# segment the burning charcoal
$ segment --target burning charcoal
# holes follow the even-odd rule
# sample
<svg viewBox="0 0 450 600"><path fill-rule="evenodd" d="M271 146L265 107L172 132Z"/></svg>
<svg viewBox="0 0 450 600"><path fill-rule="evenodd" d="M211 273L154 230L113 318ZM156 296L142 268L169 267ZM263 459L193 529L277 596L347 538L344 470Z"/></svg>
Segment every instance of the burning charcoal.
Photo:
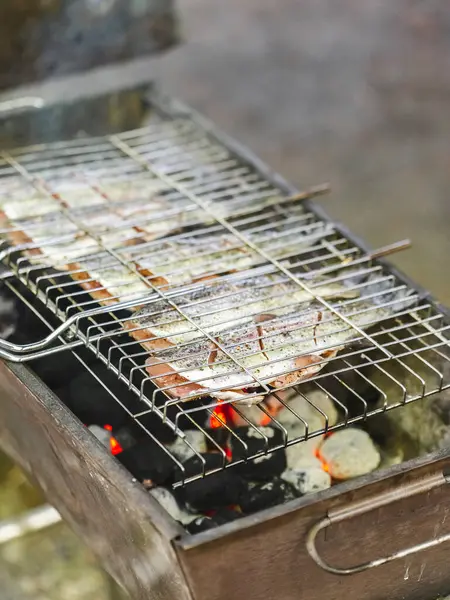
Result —
<svg viewBox="0 0 450 600"><path fill-rule="evenodd" d="M371 472L379 466L380 460L380 455L371 438L365 431L354 428L339 431L327 437L320 447L319 450L321 460L326 463L329 472L332 478L341 480L345 480Z"/></svg>
<svg viewBox="0 0 450 600"><path fill-rule="evenodd" d="M186 528L187 531L192 534L200 533L200 532L208 530L213 529L218 525L211 517L203 516L198 518L197 518L187 525Z"/></svg>
<svg viewBox="0 0 450 600"><path fill-rule="evenodd" d="M34 372L53 390L64 387L69 385L71 381L83 373L86 373L86 368L75 356L71 351L62 351L57 354L38 359L31 361L30 365ZM89 366L97 360L92 352L85 350L83 351L77 350L77 355L78 353ZM48 335L48 329L44 335Z"/></svg>
<svg viewBox="0 0 450 600"><path fill-rule="evenodd" d="M229 508L223 508L218 510L211 516L207 516L195 517L188 523L186 528L188 532L192 534L211 529L216 527L236 520L243 517L243 514L239 511Z"/></svg>
<svg viewBox="0 0 450 600"><path fill-rule="evenodd" d="M138 400L134 394L128 390L103 364L92 366L94 373L100 377L108 389L103 386L86 370L70 381L68 391L67 405L84 423L103 426L106 422L115 429L125 424L128 417L123 409L108 391L109 389L118 396L125 405L129 403L137 410Z"/></svg>
<svg viewBox="0 0 450 600"><path fill-rule="evenodd" d="M279 402L275 396L271 396L268 403L272 411L276 413L275 417L277 421L289 430L295 430L295 437L299 437L305 434L305 425L302 419L307 422L309 432L325 429L326 421L325 415L328 419L328 427L335 425L338 421L338 415L336 407L330 398L325 392L315 389L309 391L305 390L304 395L299 394L294 388L276 393L284 403ZM290 434L290 438L294 437Z"/></svg>
<svg viewBox="0 0 450 600"><path fill-rule="evenodd" d="M201 515L191 514L180 508L174 496L166 488L160 487L154 487L149 492L174 520L178 521L184 525L187 525L202 516Z"/></svg>
<svg viewBox="0 0 450 600"><path fill-rule="evenodd" d="M288 467L294 470L300 470L305 467L314 466L317 462L316 454L324 436L316 436L316 437L290 445L285 449Z"/></svg>
<svg viewBox="0 0 450 600"><path fill-rule="evenodd" d="M283 431L272 427L239 427L234 430L239 439L232 435L230 439L231 449L233 460L243 460L256 454L277 446L283 445L284 441ZM286 457L284 447L269 454L265 454L240 465L236 467L239 473L244 477L253 481L267 481L280 474L286 469Z"/></svg>
<svg viewBox="0 0 450 600"><path fill-rule="evenodd" d="M287 469L281 476L282 479L291 485L297 491L299 495L303 495L327 489L331 486L331 476L322 467L322 463L316 458L316 464L311 466L305 467L300 470L295 470Z"/></svg>
<svg viewBox="0 0 450 600"><path fill-rule="evenodd" d="M113 434L115 438L121 446L124 451L132 447L138 443L138 441L147 435L142 429L135 425L130 423L118 429L113 429Z"/></svg>
<svg viewBox="0 0 450 600"><path fill-rule="evenodd" d="M115 431L128 423L130 418L120 404L115 400L114 395L132 412L136 413L143 410L145 406L133 392L129 390L125 384L118 379L116 375L100 362L91 366L92 371L101 379L103 385L89 372L85 370L70 381L67 393L62 399L80 420L89 425L94 424L99 425L110 424ZM155 434L162 443L167 443L174 440L175 436L168 426L164 424L158 415L150 413L140 418L140 422L150 431ZM132 432L136 431L136 439L147 438L147 433L136 424Z"/></svg>
<svg viewBox="0 0 450 600"><path fill-rule="evenodd" d="M153 440L149 436L132 447L122 451L116 458L123 464L138 481L150 480L157 485L161 485L170 480L176 465L172 458Z"/></svg>
<svg viewBox="0 0 450 600"><path fill-rule="evenodd" d="M97 425L91 425L87 427L93 434L105 447L110 448L111 432Z"/></svg>
<svg viewBox="0 0 450 600"><path fill-rule="evenodd" d="M225 506L236 505L240 496L243 486L243 481L236 472L235 468L220 471L186 484L184 488L179 488L175 491L176 497L192 510L204 512L220 508ZM201 473L203 468L203 463L199 457L194 456L184 462L185 474L186 478ZM217 453L202 453L202 457L206 462L205 467L205 471L216 469L222 469L223 465L223 456Z"/></svg>
<svg viewBox="0 0 450 600"><path fill-rule="evenodd" d="M277 478L269 482L263 483L248 483L247 488L242 495L239 503L243 513L250 514L271 507L283 504L288 501L293 499L298 496L290 484Z"/></svg>
<svg viewBox="0 0 450 600"><path fill-rule="evenodd" d="M219 525L234 521L243 517L243 513L238 510L229 507L225 507L217 510L213 516L213 520Z"/></svg>
<svg viewBox="0 0 450 600"><path fill-rule="evenodd" d="M167 445L167 449L181 462L183 463L193 456L195 456L196 452L200 454L206 452L207 450L204 433L197 430L187 430L184 432L185 438L183 439L179 437L173 442Z"/></svg>

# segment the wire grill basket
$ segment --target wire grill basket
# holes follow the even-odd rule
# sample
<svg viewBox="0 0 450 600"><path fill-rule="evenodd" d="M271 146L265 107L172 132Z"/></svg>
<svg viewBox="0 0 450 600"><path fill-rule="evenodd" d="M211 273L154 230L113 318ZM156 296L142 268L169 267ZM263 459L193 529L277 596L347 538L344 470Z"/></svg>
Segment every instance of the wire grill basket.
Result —
<svg viewBox="0 0 450 600"><path fill-rule="evenodd" d="M158 415L189 446L185 428L200 429L222 458L221 469L274 451L448 388L449 339L447 317L438 306L378 260L380 256L405 245L401 243L374 253L365 252L332 223L319 217L305 198L326 191L321 185L305 194L292 194L227 147L205 124L189 114L173 114L155 107L149 127L113 136L31 147L3 154L0 164L0 197L3 280L18 279L39 300L34 306L48 309L56 319L47 338L22 346L1 340L0 355L7 360L24 361L86 345L140 398L142 410L131 415L144 428L143 419L150 411ZM263 453L250 457L235 425L248 425L266 442ZM238 460L231 459L212 432L221 426L245 450ZM175 452L165 448L179 468L179 484L207 475L201 455L199 472L186 476ZM270 424L283 433L275 445L260 426ZM367 402L368 389L380 398L375 406ZM328 405L316 401L326 395Z"/></svg>

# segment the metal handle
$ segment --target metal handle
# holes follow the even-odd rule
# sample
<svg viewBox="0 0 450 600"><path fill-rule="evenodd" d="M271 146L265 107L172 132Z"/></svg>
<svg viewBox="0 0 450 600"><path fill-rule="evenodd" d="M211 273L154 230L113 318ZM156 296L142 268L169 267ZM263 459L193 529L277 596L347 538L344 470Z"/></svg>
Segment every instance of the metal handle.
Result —
<svg viewBox="0 0 450 600"><path fill-rule="evenodd" d="M22 112L29 110L37 110L43 108L45 105L45 100L39 97L20 97L0 102L0 117L3 118L10 113Z"/></svg>
<svg viewBox="0 0 450 600"><path fill-rule="evenodd" d="M306 543L307 551L316 564L326 571L336 575L350 575L389 563L437 546L450 540L450 533L419 544L413 545L383 557L379 558L347 568L334 567L329 564L320 556L316 546L317 535L331 525L374 510L398 500L404 499L420 493L428 492L448 482L441 472L430 477L405 485L398 489L375 496L358 503L351 504L342 509L330 512L327 516L312 527L308 534Z"/></svg>

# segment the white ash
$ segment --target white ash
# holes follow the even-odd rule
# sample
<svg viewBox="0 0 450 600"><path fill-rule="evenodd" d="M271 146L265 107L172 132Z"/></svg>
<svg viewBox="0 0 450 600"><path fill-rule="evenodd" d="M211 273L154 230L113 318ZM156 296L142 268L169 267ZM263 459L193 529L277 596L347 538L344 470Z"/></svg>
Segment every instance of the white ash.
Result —
<svg viewBox="0 0 450 600"><path fill-rule="evenodd" d="M417 401L410 402L393 410L389 410L369 418L365 427L382 448L395 442L404 449L404 461L413 458L446 446L449 439L448 433L450 429L450 391L447 389ZM435 389L442 383L437 375L427 364L416 360L413 365L418 377L408 373L400 363L389 364L389 371L391 378L386 377L380 369L375 369L370 379L382 390L389 400L389 404L403 401L403 395L402 388L396 383L396 379L403 383L407 389L407 400L420 397L422 393L422 381L424 381L427 389ZM448 382L450 375L450 363L446 360L435 356L433 366L444 376L444 382ZM381 397L376 407L382 408L384 401Z"/></svg>
<svg viewBox="0 0 450 600"><path fill-rule="evenodd" d="M308 423L309 432L319 429L324 429L326 424L326 419L324 413L328 418L328 426L330 427L336 424L338 420L338 413L334 404L328 395L324 392L320 390L315 390L307 391L303 396L291 388L291 390L285 390L284 395L278 394L283 401L287 406L280 409L275 418L281 424L287 428L292 427L298 428L305 427L301 420L302 419Z"/></svg>
<svg viewBox="0 0 450 600"><path fill-rule="evenodd" d="M203 453L207 451L206 440L203 432L196 430L185 430L185 439L178 438L170 444L166 445L167 449L181 462L184 463L190 458L198 453ZM193 447L191 448L188 444L189 444Z"/></svg>
<svg viewBox="0 0 450 600"><path fill-rule="evenodd" d="M197 514L191 514L180 508L174 496L166 488L160 487L154 487L149 492L174 520L181 522L183 525L187 525L202 515Z"/></svg>
<svg viewBox="0 0 450 600"><path fill-rule="evenodd" d="M317 466L316 465L321 462L317 459L316 454L318 448L322 441L323 436L316 436L305 441L297 443L287 447L285 451L286 452L287 464L288 468L295 470L300 470L304 468Z"/></svg>
<svg viewBox="0 0 450 600"><path fill-rule="evenodd" d="M281 478L285 481L290 484L302 495L321 491L331 487L331 477L322 467L322 463L316 458L316 463L298 470L287 469L282 473Z"/></svg>
<svg viewBox="0 0 450 600"><path fill-rule="evenodd" d="M275 435L275 431L273 428L269 427L258 427L254 428L250 427L247 434L247 437L251 438L262 439L265 437L269 439L274 437L273 436Z"/></svg>
<svg viewBox="0 0 450 600"><path fill-rule="evenodd" d="M111 436L111 432L97 425L92 425L88 426L88 428L93 434L104 446L109 448L110 444Z"/></svg>
<svg viewBox="0 0 450 600"><path fill-rule="evenodd" d="M374 470L379 466L381 458L380 454L371 438L365 431L354 428L341 430L326 438L319 448L320 456L323 461L327 464L329 472L332 478L340 480L344 480L360 476L368 473Z"/></svg>
<svg viewBox="0 0 450 600"><path fill-rule="evenodd" d="M252 459L252 462L256 464L259 464L266 461L271 459L272 455L270 454L265 454L263 455L258 457L254 459Z"/></svg>

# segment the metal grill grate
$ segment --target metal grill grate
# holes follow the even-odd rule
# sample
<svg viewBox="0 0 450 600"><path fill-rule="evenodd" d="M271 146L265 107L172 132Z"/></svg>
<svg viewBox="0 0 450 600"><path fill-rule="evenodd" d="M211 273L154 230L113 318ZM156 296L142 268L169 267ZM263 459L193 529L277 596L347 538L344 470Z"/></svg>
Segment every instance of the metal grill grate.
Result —
<svg viewBox="0 0 450 600"><path fill-rule="evenodd" d="M0 356L20 362L86 344L142 400L142 410L132 415L138 423L150 412L156 413L190 446L185 426L203 431L210 443L222 456L222 468L258 455L231 460L211 430L222 426L236 442L246 446L234 425L249 425L265 442L264 454L434 393L450 385L447 368L450 358L446 315L376 259L396 246L366 254L332 224L318 217L302 199L325 191L322 187L292 197L225 146L192 117L171 117L155 111L149 127L115 136L26 148L4 155L0 164L1 258L7 270L2 278L17 277L60 321L47 337L25 347L1 341ZM283 442L275 446L259 426L270 423L283 432ZM177 484L206 475L205 468L186 478L175 453L166 447L181 471ZM316 403L317 392L326 393L338 417L331 419L327 407ZM294 410L292 398L302 398L309 409L302 413ZM286 414L299 425L294 436L286 426ZM376 405L368 405L367 389L382 398Z"/></svg>

